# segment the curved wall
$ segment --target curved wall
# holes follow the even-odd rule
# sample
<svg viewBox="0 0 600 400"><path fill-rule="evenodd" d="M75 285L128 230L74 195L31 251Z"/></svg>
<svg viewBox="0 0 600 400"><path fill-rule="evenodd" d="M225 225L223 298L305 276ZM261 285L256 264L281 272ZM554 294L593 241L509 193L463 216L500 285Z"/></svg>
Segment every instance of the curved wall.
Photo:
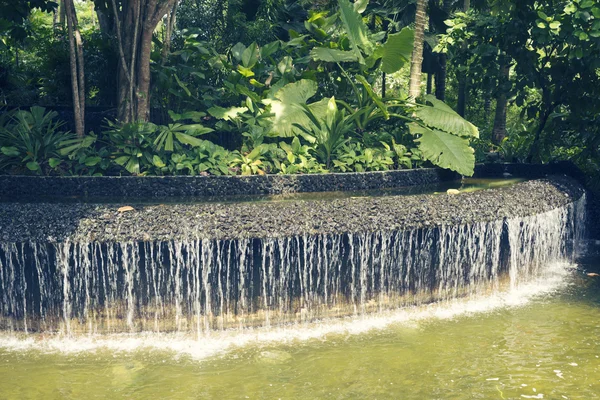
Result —
<svg viewBox="0 0 600 400"><path fill-rule="evenodd" d="M409 230L430 226L468 224L538 214L563 206L580 198L583 193L582 187L572 178L554 176L547 178L523 182L505 188L452 195L422 195L344 198L331 200L298 200L269 202L133 205L133 210L124 212L118 210L129 203L105 204L71 203L24 203L10 202L0 203L0 241L11 242L97 241L102 242L191 240L196 239L272 238L303 235Z"/></svg>
<svg viewBox="0 0 600 400"><path fill-rule="evenodd" d="M572 261L574 244L581 235L584 212L584 190L573 178L552 175L503 188L456 195L416 195L277 202L134 205L134 211L118 212L119 204L51 203L0 203L0 329L28 331L51 331L97 333L144 331L175 331L197 334L213 330L296 323L331 317L383 311L399 307L480 294L520 284L541 275L551 263Z"/></svg>

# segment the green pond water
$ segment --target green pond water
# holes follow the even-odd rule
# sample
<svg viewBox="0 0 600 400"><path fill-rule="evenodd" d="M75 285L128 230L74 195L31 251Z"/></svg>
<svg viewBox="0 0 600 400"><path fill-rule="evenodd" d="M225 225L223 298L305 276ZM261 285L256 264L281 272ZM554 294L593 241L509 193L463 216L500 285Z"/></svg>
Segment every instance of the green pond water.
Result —
<svg viewBox="0 0 600 400"><path fill-rule="evenodd" d="M140 198L104 197L99 198L82 196L78 197L58 197L38 196L34 198L19 199L24 202L99 203L164 204L189 204L218 202L219 203L229 203L271 201L322 200L329 200L353 197L403 196L423 194L446 194L448 189L454 189L464 193L509 186L524 181L524 178L515 177L511 178L470 178L427 185L407 186L394 188L354 191L310 192L291 193L272 195L251 195L200 197L162 197ZM0 198L0 201L13 202L12 198Z"/></svg>
<svg viewBox="0 0 600 400"><path fill-rule="evenodd" d="M588 275L599 271L600 257L592 253L578 265L552 267L550 274L517 290L477 299L466 299L380 315L244 333L224 332L200 339L169 336L126 336L69 339L38 336L0 335L0 399L392 399L600 399L600 277Z"/></svg>

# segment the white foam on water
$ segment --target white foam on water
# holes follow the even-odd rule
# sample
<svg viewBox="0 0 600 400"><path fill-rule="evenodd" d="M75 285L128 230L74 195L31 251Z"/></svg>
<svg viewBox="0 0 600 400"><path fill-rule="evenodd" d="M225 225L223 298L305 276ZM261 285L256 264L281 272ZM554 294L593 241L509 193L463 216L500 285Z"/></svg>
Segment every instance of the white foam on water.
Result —
<svg viewBox="0 0 600 400"><path fill-rule="evenodd" d="M0 334L0 349L11 352L36 351L46 353L74 354L99 351L107 351L118 353L145 350L169 352L175 356L185 356L198 360L226 354L234 350L250 346L258 347L303 342L317 339L324 340L331 335L360 335L375 330L383 330L397 324L411 326L426 322L492 312L496 310L523 306L543 296L554 293L567 285L574 265L565 263L554 263L546 266L542 275L538 278L511 288L504 292L497 292L491 295L445 301L424 306L405 308L393 311L362 315L351 318L335 319L277 327L222 331L213 331L197 339L185 334L169 334L147 333L75 336L54 335L14 334L6 333Z"/></svg>

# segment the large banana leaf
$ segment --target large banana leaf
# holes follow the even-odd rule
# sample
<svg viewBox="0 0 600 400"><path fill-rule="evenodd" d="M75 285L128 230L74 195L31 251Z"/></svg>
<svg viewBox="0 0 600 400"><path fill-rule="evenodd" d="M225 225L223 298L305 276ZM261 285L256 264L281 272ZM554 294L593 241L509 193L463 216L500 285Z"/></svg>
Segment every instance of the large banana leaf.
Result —
<svg viewBox="0 0 600 400"><path fill-rule="evenodd" d="M353 4L351 4L349 0L338 0L338 3L340 11L340 16L353 49L354 53L361 64L364 64L364 60L361 49L369 56L373 51L373 44L369 38L369 31L361 16L354 8Z"/></svg>
<svg viewBox="0 0 600 400"><path fill-rule="evenodd" d="M442 101L438 100L432 95L427 95L425 98L427 102L432 104L431 106L427 105L421 105L417 107L415 114L424 124L430 127L457 135L463 137L470 137L479 138L479 132L477 127L463 118Z"/></svg>
<svg viewBox="0 0 600 400"><path fill-rule="evenodd" d="M473 148L470 147L468 139L435 129L431 129L415 123L410 123L409 127L411 134L420 136L414 140L418 143L418 147L425 159L442 168L453 170L465 176L472 176L474 172L475 157Z"/></svg>
<svg viewBox="0 0 600 400"><path fill-rule="evenodd" d="M398 33L388 35L388 38L383 47L383 55L381 68L383 72L391 74L401 69L410 59L413 51L414 35L414 31L406 26Z"/></svg>
<svg viewBox="0 0 600 400"><path fill-rule="evenodd" d="M274 115L271 117L272 129L270 136L287 137L292 137L302 133L294 124L298 124L306 127L310 122L303 109L300 105L305 104L317 91L317 83L311 80L303 79L297 82L290 83L281 88L274 96L275 100L265 99L262 102L271 106L270 112ZM328 99L324 99L318 102L310 104L309 107L316 115L324 115Z"/></svg>

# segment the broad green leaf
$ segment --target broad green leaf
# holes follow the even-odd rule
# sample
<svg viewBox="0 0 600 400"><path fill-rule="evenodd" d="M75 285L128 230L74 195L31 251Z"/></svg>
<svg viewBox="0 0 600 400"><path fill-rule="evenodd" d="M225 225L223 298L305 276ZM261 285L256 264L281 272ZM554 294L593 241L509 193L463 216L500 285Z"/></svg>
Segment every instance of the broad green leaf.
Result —
<svg viewBox="0 0 600 400"><path fill-rule="evenodd" d="M311 50L311 56L315 61L336 62L354 62L359 61L355 53L351 51L345 51L337 49L333 49L322 47L316 47Z"/></svg>
<svg viewBox="0 0 600 400"><path fill-rule="evenodd" d="M204 141L188 134L183 133L179 132L176 132L175 135L176 137L181 143L190 145L193 147L201 146L204 142Z"/></svg>
<svg viewBox="0 0 600 400"><path fill-rule="evenodd" d="M549 27L554 30L560 28L561 24L559 21L553 21L549 23Z"/></svg>
<svg viewBox="0 0 600 400"><path fill-rule="evenodd" d="M233 46L231 50L231 54L233 55L236 60L241 61L243 52L247 49L246 48L243 44L238 42L237 44Z"/></svg>
<svg viewBox="0 0 600 400"><path fill-rule="evenodd" d="M376 42L378 42L382 40L386 37L387 33L387 31L382 31L375 33L370 36L371 41Z"/></svg>
<svg viewBox="0 0 600 400"><path fill-rule="evenodd" d="M201 135L215 131L212 128L206 127L201 124L189 124L187 125L182 125L180 129L177 130L180 132L184 132L187 134L197 136L197 135Z"/></svg>
<svg viewBox="0 0 600 400"><path fill-rule="evenodd" d="M258 60L259 53L259 49L257 43L253 42L251 45L246 48L242 54L242 62L243 66L247 68L251 68L255 65Z"/></svg>
<svg viewBox="0 0 600 400"><path fill-rule="evenodd" d="M26 162L26 166L29 170L34 171L40 171L40 166L37 162L33 161L31 161L27 163Z"/></svg>
<svg viewBox="0 0 600 400"><path fill-rule="evenodd" d="M354 10L360 14L364 13L368 5L369 1L370 0L356 0L354 4L353 3Z"/></svg>
<svg viewBox="0 0 600 400"><path fill-rule="evenodd" d="M87 166L94 166L101 162L102 160L102 158L98 156L91 156L85 158L84 163Z"/></svg>
<svg viewBox="0 0 600 400"><path fill-rule="evenodd" d="M274 53L278 50L279 50L281 44L279 40L265 44L260 50L261 58L265 59Z"/></svg>
<svg viewBox="0 0 600 400"><path fill-rule="evenodd" d="M470 147L468 139L463 138L435 129L431 129L422 126L416 123L410 123L409 128L412 135L421 135L415 141L417 142L423 158L442 168L453 170L465 176L472 176L474 172L474 167L475 161L474 150Z"/></svg>
<svg viewBox="0 0 600 400"><path fill-rule="evenodd" d="M361 52L361 48L367 55L371 55L373 51L373 45L368 36L368 29L361 16L354 8L348 0L338 0L338 3L340 11L340 16L353 49L360 63L364 65L364 59Z"/></svg>
<svg viewBox="0 0 600 400"><path fill-rule="evenodd" d="M575 4L571 3L567 5L564 10L565 14L569 15L574 13L577 11L577 7Z"/></svg>
<svg viewBox="0 0 600 400"><path fill-rule="evenodd" d="M13 156L19 156L19 151L16 147L12 146L8 147L1 147L0 149L1 153L5 155L10 157Z"/></svg>
<svg viewBox="0 0 600 400"><path fill-rule="evenodd" d="M239 73L243 76L248 78L253 76L255 75L253 71L249 68L247 68L239 64L237 69Z"/></svg>
<svg viewBox="0 0 600 400"><path fill-rule="evenodd" d="M227 109L222 107L217 106L213 106L207 110L209 114L218 119L222 119L226 121L230 121L236 118L241 114L249 110L245 107L232 107Z"/></svg>
<svg viewBox="0 0 600 400"><path fill-rule="evenodd" d="M159 168L162 168L166 166L166 165L163 161L158 155L154 155L153 158L153 165Z"/></svg>
<svg viewBox="0 0 600 400"><path fill-rule="evenodd" d="M121 156L114 159L115 163L122 166L130 159L130 156Z"/></svg>
<svg viewBox="0 0 600 400"><path fill-rule="evenodd" d="M413 48L414 38L414 32L412 29L405 27L399 33L391 34L389 35L387 40L383 47L383 55L381 68L383 72L391 74L399 70L410 60Z"/></svg>
<svg viewBox="0 0 600 400"><path fill-rule="evenodd" d="M597 3L595 0L584 0L579 4L580 8L585 9L590 8L593 6Z"/></svg>
<svg viewBox="0 0 600 400"><path fill-rule="evenodd" d="M139 161L137 158L131 157L125 166L125 169L132 174L139 174L140 170L140 166Z"/></svg>
<svg viewBox="0 0 600 400"><path fill-rule="evenodd" d="M275 93L274 99L264 99L263 103L271 106L270 112L274 115L270 118L273 124L272 129L271 136L292 137L302 132L292 124L296 124L309 126L310 122L303 109L300 105L306 104L307 100L316 94L317 88L317 83L311 80L303 79L297 82L289 83ZM314 113L324 117L328 99L324 99L319 102L308 105Z"/></svg>
<svg viewBox="0 0 600 400"><path fill-rule="evenodd" d="M286 56L282 58L282 60L278 63L277 68L278 72L279 71L281 75L283 75L287 72L291 71L293 67L293 61L291 57L290 56Z"/></svg>
<svg viewBox="0 0 600 400"><path fill-rule="evenodd" d="M55 158L49 158L48 162L51 168L55 168L62 163L63 160Z"/></svg>
<svg viewBox="0 0 600 400"><path fill-rule="evenodd" d="M443 102L437 99L432 95L426 95L425 100L433 105L419 105L414 114L429 127L444 131L458 136L479 138L479 131L477 127L457 114L455 111Z"/></svg>

